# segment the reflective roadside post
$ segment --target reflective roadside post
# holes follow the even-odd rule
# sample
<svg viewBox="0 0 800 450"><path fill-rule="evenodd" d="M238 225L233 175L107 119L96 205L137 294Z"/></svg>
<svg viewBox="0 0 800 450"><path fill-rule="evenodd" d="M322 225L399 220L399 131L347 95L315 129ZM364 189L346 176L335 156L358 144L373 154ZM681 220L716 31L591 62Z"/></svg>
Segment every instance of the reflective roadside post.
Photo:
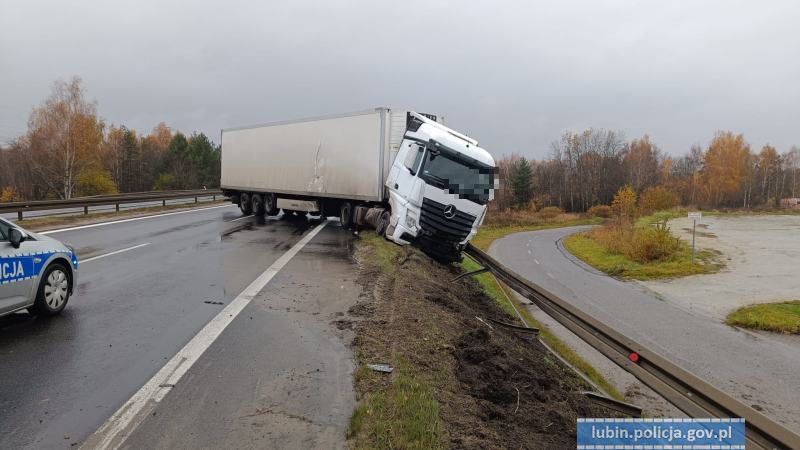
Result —
<svg viewBox="0 0 800 450"><path fill-rule="evenodd" d="M694 263L695 247L695 243L696 225L699 220L701 220L702 216L701 212L688 212L688 218L693 220L692 237L692 245L691 262Z"/></svg>

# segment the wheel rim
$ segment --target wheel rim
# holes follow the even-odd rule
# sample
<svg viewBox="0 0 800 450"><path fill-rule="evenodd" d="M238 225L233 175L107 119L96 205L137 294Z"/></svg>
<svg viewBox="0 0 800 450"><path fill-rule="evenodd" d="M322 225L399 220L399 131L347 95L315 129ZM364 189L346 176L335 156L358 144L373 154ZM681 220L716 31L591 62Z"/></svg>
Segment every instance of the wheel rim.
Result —
<svg viewBox="0 0 800 450"><path fill-rule="evenodd" d="M260 210L260 203L261 201L259 197L258 196L254 196L252 200L252 208L254 212L258 213Z"/></svg>
<svg viewBox="0 0 800 450"><path fill-rule="evenodd" d="M240 198L240 209L245 212L248 206L249 198L248 196L243 194Z"/></svg>
<svg viewBox="0 0 800 450"><path fill-rule="evenodd" d="M341 215L340 220L342 224L346 224L349 222L350 212L350 205L346 205L341 208Z"/></svg>
<svg viewBox="0 0 800 450"><path fill-rule="evenodd" d="M44 295L45 301L50 308L55 310L61 307L67 299L69 282L65 273L59 269L54 269L49 275L44 286Z"/></svg>

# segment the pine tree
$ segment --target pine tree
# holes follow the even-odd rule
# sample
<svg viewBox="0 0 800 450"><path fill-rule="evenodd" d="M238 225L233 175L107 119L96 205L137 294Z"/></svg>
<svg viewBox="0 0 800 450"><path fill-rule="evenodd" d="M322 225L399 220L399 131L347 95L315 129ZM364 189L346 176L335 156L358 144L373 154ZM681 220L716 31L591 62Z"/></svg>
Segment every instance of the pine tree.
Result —
<svg viewBox="0 0 800 450"><path fill-rule="evenodd" d="M513 164L510 176L510 181L516 205L521 206L526 204L530 201L533 188L533 174L532 169L528 161L524 157Z"/></svg>

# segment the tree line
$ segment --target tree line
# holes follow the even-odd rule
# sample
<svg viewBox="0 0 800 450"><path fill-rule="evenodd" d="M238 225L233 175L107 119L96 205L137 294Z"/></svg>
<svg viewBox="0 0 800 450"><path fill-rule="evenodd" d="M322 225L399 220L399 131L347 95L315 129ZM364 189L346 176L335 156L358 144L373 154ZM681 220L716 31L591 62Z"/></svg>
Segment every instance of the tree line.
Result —
<svg viewBox="0 0 800 450"><path fill-rule="evenodd" d="M755 152L742 135L727 131L718 131L705 149L695 144L685 155L674 157L664 153L647 135L627 142L621 132L605 130L588 129L580 133L566 132L553 144L549 157L539 160L529 160L517 154L506 155L498 161L502 189L497 192L495 206L500 209L523 206L556 206L568 211L583 212L596 205L609 205L622 187L630 186L633 191L658 204L667 204L671 198L677 204L710 208L779 208L781 199L800 196L800 148L794 146L782 153L768 143Z"/></svg>
<svg viewBox="0 0 800 450"><path fill-rule="evenodd" d="M81 79L74 78L68 82L59 81L54 84L51 95L30 113L27 132L0 150L0 202L55 198L64 199L81 196L157 190L212 188L219 186L220 148L201 132L188 136L161 123L157 124L149 134L144 135L121 125L108 125L97 115L97 104L88 100Z"/></svg>

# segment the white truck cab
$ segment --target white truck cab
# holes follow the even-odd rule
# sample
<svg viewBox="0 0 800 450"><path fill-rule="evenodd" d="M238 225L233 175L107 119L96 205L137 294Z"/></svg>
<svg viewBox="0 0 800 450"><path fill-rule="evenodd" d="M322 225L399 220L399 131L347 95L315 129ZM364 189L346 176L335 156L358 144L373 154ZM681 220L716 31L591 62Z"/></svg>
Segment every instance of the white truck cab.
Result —
<svg viewBox="0 0 800 450"><path fill-rule="evenodd" d="M448 259L448 255L457 255L463 247L476 233L484 219L488 201L492 199L495 187L495 161L489 152L479 147L477 141L416 113L410 112L415 122L409 125L386 182L391 213L390 223L386 231L387 238L399 244L417 243L441 258Z"/></svg>

